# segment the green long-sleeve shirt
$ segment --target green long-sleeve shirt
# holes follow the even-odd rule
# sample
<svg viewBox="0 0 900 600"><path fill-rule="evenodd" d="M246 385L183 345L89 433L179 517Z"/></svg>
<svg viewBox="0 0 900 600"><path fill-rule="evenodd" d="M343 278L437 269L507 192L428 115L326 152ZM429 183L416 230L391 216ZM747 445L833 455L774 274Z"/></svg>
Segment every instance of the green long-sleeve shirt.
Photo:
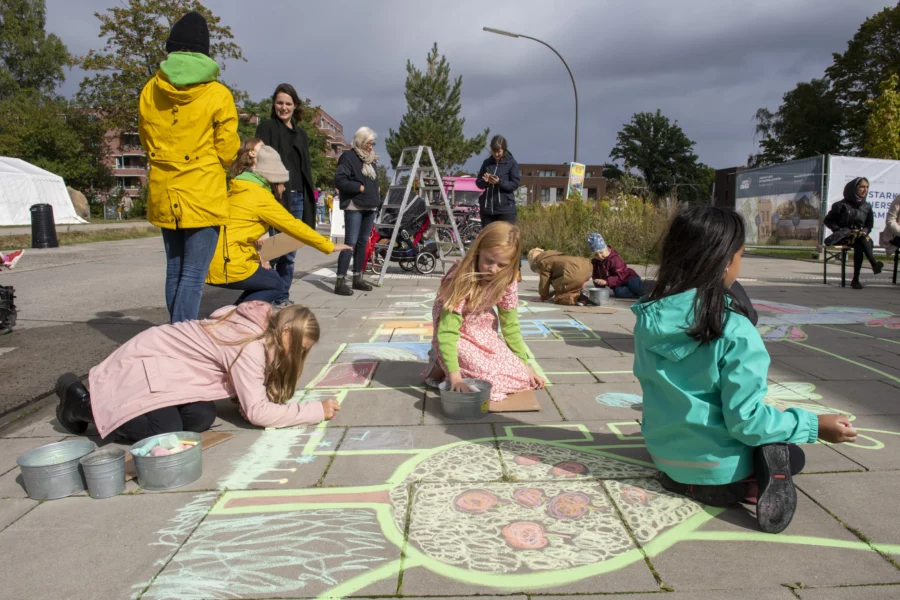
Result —
<svg viewBox="0 0 900 600"><path fill-rule="evenodd" d="M457 345L460 337L460 331L463 321L462 314L445 310L441 311L437 332L438 348L449 372L459 371L459 366ZM517 309L507 309L497 308L502 333L508 347L522 361L527 364L529 357L527 348L521 335L520 326L518 319Z"/></svg>

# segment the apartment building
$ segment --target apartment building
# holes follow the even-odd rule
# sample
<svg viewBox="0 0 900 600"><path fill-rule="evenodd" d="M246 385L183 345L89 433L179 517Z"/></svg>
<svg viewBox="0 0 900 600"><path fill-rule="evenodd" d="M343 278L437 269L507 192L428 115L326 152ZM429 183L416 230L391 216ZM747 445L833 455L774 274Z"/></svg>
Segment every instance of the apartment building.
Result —
<svg viewBox="0 0 900 600"><path fill-rule="evenodd" d="M565 200L569 174L569 163L549 164L526 164L520 163L519 167L521 174L520 188L525 187L528 191L528 204L539 202L543 204L552 203ZM600 199L606 194L607 182L602 176L603 167L599 165L586 165L582 196L586 199Z"/></svg>

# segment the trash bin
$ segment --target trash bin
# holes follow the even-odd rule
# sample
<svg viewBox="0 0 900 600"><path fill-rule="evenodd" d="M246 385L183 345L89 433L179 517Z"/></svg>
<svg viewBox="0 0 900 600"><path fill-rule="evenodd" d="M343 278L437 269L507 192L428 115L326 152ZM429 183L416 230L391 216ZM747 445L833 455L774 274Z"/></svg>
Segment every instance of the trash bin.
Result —
<svg viewBox="0 0 900 600"><path fill-rule="evenodd" d="M56 231L52 205L48 204L37 204L30 207L31 215L32 241L32 248L54 248L59 246Z"/></svg>

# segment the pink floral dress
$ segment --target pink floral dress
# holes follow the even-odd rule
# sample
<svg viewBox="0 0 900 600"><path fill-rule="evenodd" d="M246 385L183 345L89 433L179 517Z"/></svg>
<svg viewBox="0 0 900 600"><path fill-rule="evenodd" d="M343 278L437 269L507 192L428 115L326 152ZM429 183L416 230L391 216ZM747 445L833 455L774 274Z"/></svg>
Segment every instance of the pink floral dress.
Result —
<svg viewBox="0 0 900 600"><path fill-rule="evenodd" d="M492 307L478 312L469 311L464 301L454 312L459 312L463 318L457 348L461 377L485 380L492 384L491 401L500 401L510 394L531 389L529 369L509 348L498 332L498 318ZM438 297L434 302L432 314L435 334L433 338L431 351L432 361L422 376L426 376L435 362L440 366L446 378L449 374L438 347L437 333L441 312L444 307L443 301ZM517 283L515 279L507 288L504 295L497 306L502 309L515 310L518 306ZM452 269L444 278L452 274Z"/></svg>

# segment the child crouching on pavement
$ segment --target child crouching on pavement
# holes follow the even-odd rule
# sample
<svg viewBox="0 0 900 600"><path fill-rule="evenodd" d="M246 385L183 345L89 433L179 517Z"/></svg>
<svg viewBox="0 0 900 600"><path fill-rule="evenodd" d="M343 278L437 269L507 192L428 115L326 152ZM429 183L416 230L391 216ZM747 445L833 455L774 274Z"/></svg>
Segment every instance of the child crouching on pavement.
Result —
<svg viewBox="0 0 900 600"><path fill-rule="evenodd" d="M603 237L598 233L590 233L587 238L588 244L592 252L592 263L593 267L592 278L596 287L608 287L616 298L640 298L644 293L644 285L639 275L629 267L616 251L607 245Z"/></svg>
<svg viewBox="0 0 900 600"><path fill-rule="evenodd" d="M539 294L541 302L550 300L559 305L575 305L583 302L582 297L582 288L591 279L592 267L591 261L585 258L565 255L557 251L535 248L528 252L528 262L531 270L539 275Z"/></svg>
<svg viewBox="0 0 900 600"><path fill-rule="evenodd" d="M796 407L780 411L764 403L770 359L762 339L748 317L748 301L735 301L732 289L739 275L745 237L745 225L739 213L718 207L700 206L687 208L675 216L661 246L660 266L654 290L630 308L636 316L634 372L643 390L642 431L647 448L660 472L660 483L664 488L713 506L728 506L744 502L755 504L760 530L775 534L787 528L796 510L797 495L792 479L804 467L804 453L796 444L815 443L818 438L830 443L854 442L857 434L846 415L816 415Z"/></svg>

